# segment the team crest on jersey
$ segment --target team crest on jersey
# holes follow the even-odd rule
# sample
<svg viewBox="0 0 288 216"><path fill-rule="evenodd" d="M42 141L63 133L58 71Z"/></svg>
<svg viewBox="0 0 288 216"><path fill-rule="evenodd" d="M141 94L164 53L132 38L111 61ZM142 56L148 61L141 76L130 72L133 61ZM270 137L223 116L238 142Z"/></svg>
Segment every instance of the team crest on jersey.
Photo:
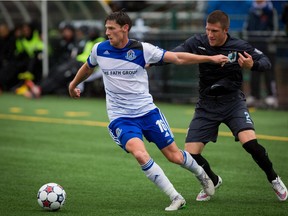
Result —
<svg viewBox="0 0 288 216"><path fill-rule="evenodd" d="M237 57L237 52L235 51L228 54L228 56L229 62L232 63L236 61Z"/></svg>
<svg viewBox="0 0 288 216"><path fill-rule="evenodd" d="M136 57L136 55L134 51L133 50L129 50L126 54L125 58L130 61L134 60Z"/></svg>

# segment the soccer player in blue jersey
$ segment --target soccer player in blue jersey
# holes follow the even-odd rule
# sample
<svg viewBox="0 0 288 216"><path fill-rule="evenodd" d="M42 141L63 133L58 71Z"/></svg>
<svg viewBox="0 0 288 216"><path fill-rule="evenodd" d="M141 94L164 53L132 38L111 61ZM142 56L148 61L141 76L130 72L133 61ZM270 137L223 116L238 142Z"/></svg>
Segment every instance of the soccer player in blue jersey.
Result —
<svg viewBox="0 0 288 216"><path fill-rule="evenodd" d="M126 151L132 154L140 165L146 176L168 196L173 203L164 210L169 211L177 210L185 206L186 202L179 192L173 186L158 164L151 158L145 147L143 140L143 135L150 142L154 142L167 159L194 173L197 178L200 182L205 192L210 195L214 195L214 186L211 180L206 174L204 170L193 158L188 152L179 150L174 140L174 137L164 116L154 103L148 87L148 77L145 65L161 61L179 64L193 64L207 62L214 64L223 64L227 62L228 58L222 55L210 56L198 55L186 53L180 53L169 52L154 46L150 44L129 39L128 34L132 25L131 19L125 12L122 11L113 13L106 18L105 23L107 41L101 42L95 44L87 61L79 70L75 77L69 85L69 92L71 97L76 98L80 98L80 91L76 86L89 77L97 65L102 69L105 89L107 110L110 123L108 127L111 136L118 145Z"/></svg>
<svg viewBox="0 0 288 216"><path fill-rule="evenodd" d="M221 177L213 172L208 162L201 154L208 142L216 142L218 134L219 124L224 123L229 127L235 137L235 141L240 141L243 147L252 157L259 167L263 170L277 197L281 201L287 200L288 193L286 187L274 169L272 164L264 147L258 141L255 133L254 124L249 113L245 100L245 96L241 90L243 80L242 69L248 69L252 72L269 70L271 66L269 59L259 50L254 48L246 41L233 37L228 33L229 25L229 18L227 14L217 9L208 15L206 23L206 34L198 34L189 38L182 44L173 49L174 52L184 52L202 55L209 55L222 54L229 57L229 61L222 67L218 65L206 63L199 64L199 99L195 111L194 116L190 124L186 138L185 150L202 166L214 184L217 189L222 183ZM206 192L201 190L196 199L198 201L206 201L211 198Z"/></svg>

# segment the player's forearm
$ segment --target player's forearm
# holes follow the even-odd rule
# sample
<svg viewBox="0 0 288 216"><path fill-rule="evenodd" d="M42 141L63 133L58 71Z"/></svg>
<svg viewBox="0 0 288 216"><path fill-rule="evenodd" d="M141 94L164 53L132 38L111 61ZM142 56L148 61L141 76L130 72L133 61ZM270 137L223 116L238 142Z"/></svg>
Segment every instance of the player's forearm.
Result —
<svg viewBox="0 0 288 216"><path fill-rule="evenodd" d="M73 89L74 88L79 84L88 78L93 72L93 68L89 68L86 62L85 64L83 64L81 68L78 71L76 75L72 81L71 81L70 85Z"/></svg>
<svg viewBox="0 0 288 216"><path fill-rule="evenodd" d="M195 64L209 62L213 62L213 60L211 56L201 55L192 54L190 53L178 52L174 54L176 54L179 60L175 63L178 64Z"/></svg>
<svg viewBox="0 0 288 216"><path fill-rule="evenodd" d="M213 62L213 56L199 55L194 54L185 52L171 52L167 51L165 54L164 59L165 62L168 62L173 63L179 65L191 64L195 64L207 62Z"/></svg>
<svg viewBox="0 0 288 216"><path fill-rule="evenodd" d="M208 62L212 62L217 64L221 64L221 65L227 62L228 61L228 57L223 55L213 55L215 56L199 55L190 53L182 52L171 52L167 51L164 56L163 61L173 63L178 65L191 64L195 64Z"/></svg>

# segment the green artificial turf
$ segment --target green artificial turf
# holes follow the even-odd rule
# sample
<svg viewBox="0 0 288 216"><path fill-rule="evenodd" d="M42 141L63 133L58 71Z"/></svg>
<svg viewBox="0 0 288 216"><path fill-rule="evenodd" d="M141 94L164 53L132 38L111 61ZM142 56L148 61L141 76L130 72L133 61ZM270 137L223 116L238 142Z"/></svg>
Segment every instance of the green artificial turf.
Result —
<svg viewBox="0 0 288 216"><path fill-rule="evenodd" d="M13 215L29 216L50 214L86 216L93 215L149 216L170 215L239 215L243 216L250 215L288 215L288 203L278 201L265 176L252 159L243 149L240 144L235 142L228 129L225 125L220 127L220 134L217 144L209 143L203 153L216 173L222 177L224 183L209 202L196 202L195 198L200 190L200 185L192 174L176 165L168 162L157 148L152 144L147 143L147 149L155 161L160 165L176 188L185 198L187 202L187 208L176 212L165 212L164 208L170 204L169 199L145 177L136 161L116 145L111 138L107 130L108 121L104 99L87 99L83 98L76 100L64 97L47 96L36 100L30 100L11 94L1 94L0 99L0 216ZM288 186L288 111L258 110L250 110L259 137L259 141L267 150L276 170ZM187 105L160 103L156 102L166 117L174 133L176 142L181 149L184 145L185 132L193 115L194 109L193 105ZM63 186L67 194L67 199L63 208L57 212L47 212L41 209L37 202L36 196L39 189L44 183L55 182Z"/></svg>

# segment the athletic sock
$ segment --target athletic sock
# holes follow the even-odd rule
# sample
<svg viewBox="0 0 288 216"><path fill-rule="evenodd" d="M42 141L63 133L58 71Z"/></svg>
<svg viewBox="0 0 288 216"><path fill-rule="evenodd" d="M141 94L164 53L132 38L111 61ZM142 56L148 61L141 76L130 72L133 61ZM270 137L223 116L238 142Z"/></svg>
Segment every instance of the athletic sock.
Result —
<svg viewBox="0 0 288 216"><path fill-rule="evenodd" d="M278 175L276 173L273 168L272 162L270 160L266 151L264 147L257 142L257 139L253 139L255 140L251 140L243 144L243 148L249 153L250 153L252 157L254 160L258 165L265 173L269 182L271 183L273 179L274 181Z"/></svg>
<svg viewBox="0 0 288 216"><path fill-rule="evenodd" d="M181 151L183 155L184 160L182 166L183 167L187 169L193 173L197 176L201 174L203 169L202 168L202 167L198 165L198 164L194 158L186 151L182 151L181 149Z"/></svg>
<svg viewBox="0 0 288 216"><path fill-rule="evenodd" d="M209 176L212 181L214 185L215 186L216 186L219 180L218 175L215 174L212 170L207 160L200 154L191 154L191 155L197 162L199 166L203 167L203 168L208 176Z"/></svg>
<svg viewBox="0 0 288 216"><path fill-rule="evenodd" d="M176 190L163 171L158 164L157 165L151 157L150 160L145 164L141 166L142 169L145 174L149 180L150 180L161 190L166 194L168 195L171 201L179 194Z"/></svg>

